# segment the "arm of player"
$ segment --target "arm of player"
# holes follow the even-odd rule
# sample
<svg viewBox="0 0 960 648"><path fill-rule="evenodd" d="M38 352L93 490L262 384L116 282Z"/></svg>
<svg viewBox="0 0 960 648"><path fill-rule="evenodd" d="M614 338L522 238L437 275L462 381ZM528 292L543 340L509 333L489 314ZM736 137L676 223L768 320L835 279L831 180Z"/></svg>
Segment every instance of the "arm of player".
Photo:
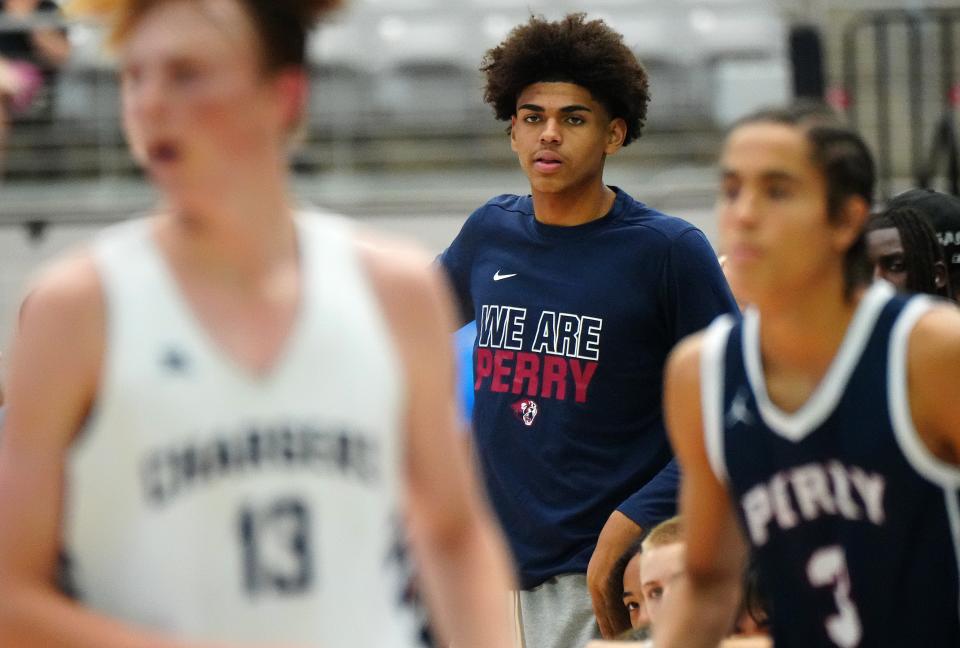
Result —
<svg viewBox="0 0 960 648"><path fill-rule="evenodd" d="M608 519L599 535L597 545L587 569L587 581L598 625L604 638L611 638L630 628L629 616L623 605L621 594L610 581L610 575L619 557L648 529L676 513L677 494L680 477L676 461L672 459L662 470L638 491L620 505Z"/></svg>
<svg viewBox="0 0 960 648"><path fill-rule="evenodd" d="M440 634L458 648L509 648L513 640L508 591L516 588L504 541L481 494L480 486L459 434L452 348L449 334L454 320L450 300L442 276L417 253L400 268L394 264L378 272L376 281L407 370L409 402L407 446L407 518L418 567L428 603Z"/></svg>
<svg viewBox="0 0 960 648"><path fill-rule="evenodd" d="M960 383L960 310L952 306L943 305L935 308L926 314L918 321L909 337L907 383L913 421L918 435L930 453L942 462L960 467L960 410L957 406L957 387Z"/></svg>
<svg viewBox="0 0 960 648"><path fill-rule="evenodd" d="M702 337L697 335L683 341L672 353L667 366L665 381L665 413L668 430L682 473L680 502L686 537L686 573L664 603L655 638L657 648L715 648L732 626L740 598L741 583L747 552L724 485L715 476L708 460L704 444L700 391L700 349Z"/></svg>
<svg viewBox="0 0 960 648"><path fill-rule="evenodd" d="M629 617L624 606L621 593L613 591L610 581L610 575L616 562L624 553L643 534L643 528L619 510L615 510L605 523L598 537L597 544L588 564L586 577L595 617L602 637L606 639L612 639L621 632L629 628Z"/></svg>
<svg viewBox="0 0 960 648"><path fill-rule="evenodd" d="M594 611L602 636L609 639L630 628L629 616L623 604L620 590L611 583L610 576L618 558L647 530L664 520L675 515L680 475L675 458L670 460L653 478L621 504L608 519L599 535L597 544L587 568L587 581Z"/></svg>
<svg viewBox="0 0 960 648"><path fill-rule="evenodd" d="M61 595L54 587L61 526L65 460L69 445L91 407L99 376L105 325L103 304L93 263L88 259L75 258L62 263L44 275L24 305L10 356L7 415L0 451L0 645L21 648L188 648L188 645L137 630L91 612ZM213 648L208 645L193 644L189 648Z"/></svg>

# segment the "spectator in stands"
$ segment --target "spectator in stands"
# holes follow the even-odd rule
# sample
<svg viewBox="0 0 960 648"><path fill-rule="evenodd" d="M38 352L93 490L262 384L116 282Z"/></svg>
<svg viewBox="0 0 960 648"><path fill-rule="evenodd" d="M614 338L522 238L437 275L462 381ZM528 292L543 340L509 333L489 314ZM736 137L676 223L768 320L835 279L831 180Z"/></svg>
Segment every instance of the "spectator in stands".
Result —
<svg viewBox="0 0 960 648"><path fill-rule="evenodd" d="M949 296L955 301L960 301L960 197L925 189L912 189L893 198L887 207L913 207L923 212L930 222L942 246L950 287Z"/></svg>
<svg viewBox="0 0 960 648"><path fill-rule="evenodd" d="M874 276L889 281L899 290L945 296L950 295L948 274L943 256L943 250L937 238L936 233L925 215L916 208L896 204L882 212L872 215L866 226L866 240L868 256L874 268Z"/></svg>
<svg viewBox="0 0 960 648"><path fill-rule="evenodd" d="M69 42L63 29L42 24L43 20L55 19L59 14L58 4L52 0L0 0L0 152L5 143L11 119L44 115L48 110L51 98L50 87L56 69L67 61L70 50Z"/></svg>

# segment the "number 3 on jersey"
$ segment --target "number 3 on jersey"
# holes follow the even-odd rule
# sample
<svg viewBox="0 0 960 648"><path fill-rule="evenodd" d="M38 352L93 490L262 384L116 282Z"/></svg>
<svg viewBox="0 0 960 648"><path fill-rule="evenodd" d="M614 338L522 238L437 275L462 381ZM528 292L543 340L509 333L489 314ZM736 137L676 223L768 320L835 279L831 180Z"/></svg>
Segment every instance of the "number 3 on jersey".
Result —
<svg viewBox="0 0 960 648"><path fill-rule="evenodd" d="M311 588L314 578L313 562L311 552L311 523L309 510L302 500L293 497L278 499L269 505L261 507L248 506L241 509L239 520L239 530L242 553L243 582L246 590L251 596L269 592L285 595L295 595L306 591Z"/></svg>
<svg viewBox="0 0 960 648"><path fill-rule="evenodd" d="M857 607L850 597L851 585L844 552L841 546L835 545L822 548L814 552L807 565L807 575L810 582L814 587L832 587L838 613L827 618L825 624L828 637L840 648L854 648L859 645L862 635L862 627Z"/></svg>

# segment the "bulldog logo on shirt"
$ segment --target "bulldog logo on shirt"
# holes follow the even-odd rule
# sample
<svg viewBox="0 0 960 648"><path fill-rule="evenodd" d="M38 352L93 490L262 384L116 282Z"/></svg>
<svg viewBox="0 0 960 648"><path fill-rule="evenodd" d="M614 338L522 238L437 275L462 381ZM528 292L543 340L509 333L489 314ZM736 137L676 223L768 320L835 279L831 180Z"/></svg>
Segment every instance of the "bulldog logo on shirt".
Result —
<svg viewBox="0 0 960 648"><path fill-rule="evenodd" d="M538 404L534 401L529 399L526 399L515 402L511 407L516 415L521 419L525 426L529 427L533 425L535 419L538 413Z"/></svg>

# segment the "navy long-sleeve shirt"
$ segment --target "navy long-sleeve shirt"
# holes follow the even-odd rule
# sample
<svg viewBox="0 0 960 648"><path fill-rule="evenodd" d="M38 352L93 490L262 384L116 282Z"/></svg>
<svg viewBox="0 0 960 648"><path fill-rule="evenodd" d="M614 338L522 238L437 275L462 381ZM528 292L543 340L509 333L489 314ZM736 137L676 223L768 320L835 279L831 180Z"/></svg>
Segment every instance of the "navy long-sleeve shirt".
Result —
<svg viewBox="0 0 960 648"><path fill-rule="evenodd" d="M662 375L667 354L679 339L708 325L718 314L737 310L713 251L703 234L691 224L648 208L617 188L616 202L606 216L577 227L548 226L534 219L532 198L507 195L494 198L471 215L454 241L439 257L455 289L463 323L475 318L478 332L474 350L474 434L488 492L514 552L523 588L531 588L557 574L584 572L604 522L616 508L646 529L675 513L679 476L662 423Z"/></svg>

